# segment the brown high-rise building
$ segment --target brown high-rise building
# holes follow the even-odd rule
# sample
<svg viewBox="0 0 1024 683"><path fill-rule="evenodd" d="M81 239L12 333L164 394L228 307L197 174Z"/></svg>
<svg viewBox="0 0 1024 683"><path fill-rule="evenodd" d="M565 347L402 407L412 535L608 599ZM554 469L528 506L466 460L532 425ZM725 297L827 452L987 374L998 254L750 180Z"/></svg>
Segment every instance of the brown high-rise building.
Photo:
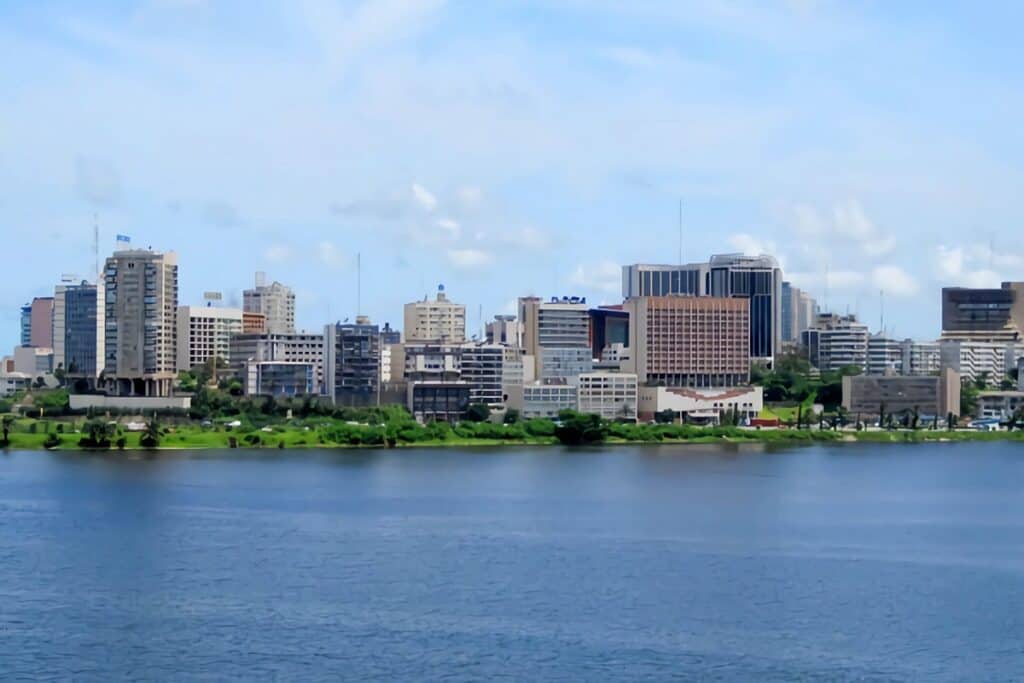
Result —
<svg viewBox="0 0 1024 683"><path fill-rule="evenodd" d="M750 365L750 300L744 298L672 296L632 297L623 306L630 314L629 334L632 366L640 382L671 387L726 387L746 385L749 381Z"/></svg>

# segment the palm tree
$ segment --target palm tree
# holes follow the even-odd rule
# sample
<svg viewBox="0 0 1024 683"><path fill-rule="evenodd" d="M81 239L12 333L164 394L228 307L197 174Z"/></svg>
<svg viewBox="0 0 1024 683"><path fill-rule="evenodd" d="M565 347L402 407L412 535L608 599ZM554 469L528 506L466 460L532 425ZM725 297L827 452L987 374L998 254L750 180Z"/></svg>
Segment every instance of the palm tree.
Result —
<svg viewBox="0 0 1024 683"><path fill-rule="evenodd" d="M146 428L140 439L140 445L145 448L154 448L158 447L160 438L160 427L154 412L153 418L146 424Z"/></svg>

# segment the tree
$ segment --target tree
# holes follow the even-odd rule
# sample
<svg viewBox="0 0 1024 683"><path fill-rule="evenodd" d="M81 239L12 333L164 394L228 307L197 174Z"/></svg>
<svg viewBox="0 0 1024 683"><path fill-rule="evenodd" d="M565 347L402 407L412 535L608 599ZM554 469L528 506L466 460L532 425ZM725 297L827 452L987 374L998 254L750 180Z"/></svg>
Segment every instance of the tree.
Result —
<svg viewBox="0 0 1024 683"><path fill-rule="evenodd" d="M151 420L146 424L146 428L140 438L140 446L151 449L159 447L160 437L160 427L154 414Z"/></svg>
<svg viewBox="0 0 1024 683"><path fill-rule="evenodd" d="M504 418L504 424L515 424L519 422L521 418L521 415L519 410L512 408L506 410Z"/></svg>
<svg viewBox="0 0 1024 683"><path fill-rule="evenodd" d="M976 411L979 391L976 384L964 383L961 388L960 405L960 414L965 416L970 415L974 415Z"/></svg>
<svg viewBox="0 0 1024 683"><path fill-rule="evenodd" d="M473 422L484 422L488 420L490 416L490 408L485 404L475 403L477 404L471 404L467 410L466 419Z"/></svg>
<svg viewBox="0 0 1024 683"><path fill-rule="evenodd" d="M556 425L554 435L562 444L574 446L602 443L607 437L609 430L607 422L598 415L581 413L571 410L564 410L559 413L560 424Z"/></svg>
<svg viewBox="0 0 1024 683"><path fill-rule="evenodd" d="M884 427L886 423L886 416L887 418L886 409L886 404L884 401L880 403L879 410L879 417L878 424L880 428Z"/></svg>
<svg viewBox="0 0 1024 683"><path fill-rule="evenodd" d="M11 426L14 421L14 417L11 415L5 415L2 420L2 446L6 447L9 443L9 434Z"/></svg>
<svg viewBox="0 0 1024 683"><path fill-rule="evenodd" d="M666 409L661 411L657 411L654 415L655 422L659 424L670 424L674 423L676 419L676 414L674 410Z"/></svg>
<svg viewBox="0 0 1024 683"><path fill-rule="evenodd" d="M83 435L79 442L79 447L90 448L109 448L111 444L111 438L114 434L115 430L113 425L101 419L88 420L83 427Z"/></svg>
<svg viewBox="0 0 1024 683"><path fill-rule="evenodd" d="M990 381L989 372L987 371L981 371L978 375L974 383L974 388L978 390L985 390L989 385Z"/></svg>

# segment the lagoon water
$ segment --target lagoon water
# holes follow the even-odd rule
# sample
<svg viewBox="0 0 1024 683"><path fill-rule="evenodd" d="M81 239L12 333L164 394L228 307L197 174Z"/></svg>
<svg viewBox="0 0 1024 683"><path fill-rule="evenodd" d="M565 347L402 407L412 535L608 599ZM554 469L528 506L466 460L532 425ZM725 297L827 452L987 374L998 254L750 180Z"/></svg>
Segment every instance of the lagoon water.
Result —
<svg viewBox="0 0 1024 683"><path fill-rule="evenodd" d="M756 448L620 447L570 452L561 449L194 452L144 458L15 452L0 456L0 674L4 677L95 680L184 678L574 680L686 678L708 680L1019 680L1024 674L1024 447L1007 443L900 446L853 445L768 451Z"/></svg>

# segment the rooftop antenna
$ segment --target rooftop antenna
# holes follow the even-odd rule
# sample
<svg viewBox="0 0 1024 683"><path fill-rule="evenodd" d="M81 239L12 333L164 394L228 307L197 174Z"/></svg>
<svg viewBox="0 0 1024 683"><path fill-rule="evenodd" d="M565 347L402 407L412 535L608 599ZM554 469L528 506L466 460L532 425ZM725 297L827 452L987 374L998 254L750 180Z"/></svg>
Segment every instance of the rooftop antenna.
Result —
<svg viewBox="0 0 1024 683"><path fill-rule="evenodd" d="M357 253L357 316L361 315L361 253Z"/></svg>
<svg viewBox="0 0 1024 683"><path fill-rule="evenodd" d="M93 239L94 263L94 272L98 279L100 271L99 260L99 239L98 216L94 211Z"/></svg>
<svg viewBox="0 0 1024 683"><path fill-rule="evenodd" d="M679 266L683 266L683 224L682 220L683 202L680 198L678 209L678 260Z"/></svg>

